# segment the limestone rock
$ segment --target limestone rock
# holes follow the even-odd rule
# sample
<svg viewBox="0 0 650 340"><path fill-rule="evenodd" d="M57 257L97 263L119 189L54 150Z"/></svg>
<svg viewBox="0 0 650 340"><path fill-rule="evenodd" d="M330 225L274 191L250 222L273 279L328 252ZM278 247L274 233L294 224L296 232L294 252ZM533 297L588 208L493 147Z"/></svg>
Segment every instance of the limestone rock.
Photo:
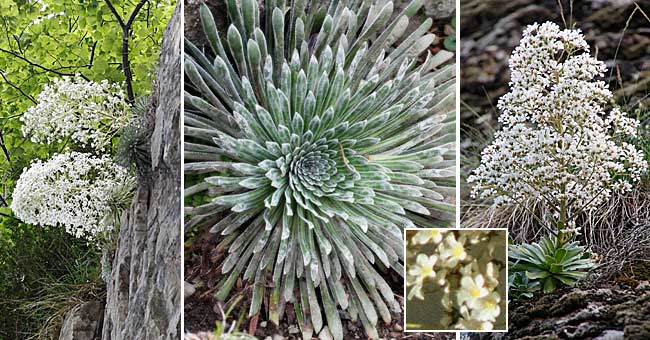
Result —
<svg viewBox="0 0 650 340"><path fill-rule="evenodd" d="M102 303L97 301L90 301L78 305L67 312L59 336L59 340L101 340L101 334L104 311L104 307Z"/></svg>
<svg viewBox="0 0 650 340"><path fill-rule="evenodd" d="M566 288L528 300L519 300L511 302L509 313L509 332L500 334L496 333L473 333L468 337L472 340L533 339L597 339L601 340L636 339L650 339L650 292L637 289L624 289L619 286L610 286L603 288L592 288L588 289L574 288Z"/></svg>
<svg viewBox="0 0 650 340"><path fill-rule="evenodd" d="M425 14L429 17L436 19L443 18L447 18L451 17L454 13L456 8L456 4L455 0L428 0L424 2Z"/></svg>
<svg viewBox="0 0 650 340"><path fill-rule="evenodd" d="M181 44L182 40L181 17L181 6L179 1L164 34L158 69L158 74L147 117L153 128L151 139L151 173L145 178L139 178L133 203L123 216L110 279L107 285L107 299L102 340L178 340L181 336L180 326L181 310L181 260L180 211L181 207L180 188L180 146Z"/></svg>

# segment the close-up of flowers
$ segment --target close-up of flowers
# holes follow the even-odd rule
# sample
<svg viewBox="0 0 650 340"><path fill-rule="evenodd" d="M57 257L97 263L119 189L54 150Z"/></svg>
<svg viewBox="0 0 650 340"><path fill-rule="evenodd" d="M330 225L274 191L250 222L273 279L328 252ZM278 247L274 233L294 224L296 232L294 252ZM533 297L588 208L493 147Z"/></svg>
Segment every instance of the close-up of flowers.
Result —
<svg viewBox="0 0 650 340"><path fill-rule="evenodd" d="M111 139L131 121L129 105L126 99L126 95L119 84L103 80L99 82L87 81L80 77L55 78L52 84L46 84L38 97L38 104L29 108L20 119L24 124L22 130L24 135L36 143L62 143L67 137L80 146L97 150L102 150L111 143Z"/></svg>
<svg viewBox="0 0 650 340"><path fill-rule="evenodd" d="M125 191L129 192L133 185L126 170L112 162L108 156L98 157L88 153L70 152L56 155L47 161L36 160L21 175L13 192L11 208L16 216L24 222L36 225L62 227L73 236L92 240L100 234L111 230L114 226L112 217L115 198Z"/></svg>
<svg viewBox="0 0 650 340"><path fill-rule="evenodd" d="M506 266L506 230L427 229L421 230L408 229L406 236L407 240L406 251L406 300L406 330L505 330Z"/></svg>

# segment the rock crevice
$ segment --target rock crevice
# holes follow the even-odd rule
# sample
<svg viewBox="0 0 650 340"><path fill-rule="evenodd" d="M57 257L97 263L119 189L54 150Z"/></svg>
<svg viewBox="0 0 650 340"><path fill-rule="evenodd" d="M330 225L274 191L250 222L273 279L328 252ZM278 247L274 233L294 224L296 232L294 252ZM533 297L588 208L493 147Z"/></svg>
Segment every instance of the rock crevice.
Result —
<svg viewBox="0 0 650 340"><path fill-rule="evenodd" d="M140 178L134 200L129 210L124 213L113 264L113 270L107 286L107 297L102 334L102 340L153 340L178 339L180 335L181 248L180 225L181 221L180 176L180 126L181 66L181 10L179 2L164 34L157 76L148 116L153 130L151 137L151 169L146 178Z"/></svg>

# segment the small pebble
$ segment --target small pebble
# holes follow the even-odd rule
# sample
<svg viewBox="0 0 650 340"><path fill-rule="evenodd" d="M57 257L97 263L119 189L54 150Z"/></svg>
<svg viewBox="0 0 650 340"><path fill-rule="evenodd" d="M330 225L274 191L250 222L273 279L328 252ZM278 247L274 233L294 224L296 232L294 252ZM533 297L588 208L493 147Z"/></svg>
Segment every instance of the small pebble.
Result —
<svg viewBox="0 0 650 340"><path fill-rule="evenodd" d="M261 328L265 328L267 325L267 321L263 321L262 322L261 321L259 325Z"/></svg>
<svg viewBox="0 0 650 340"><path fill-rule="evenodd" d="M285 339L282 335L276 334L273 336L273 340L283 340Z"/></svg>
<svg viewBox="0 0 650 340"><path fill-rule="evenodd" d="M288 329L288 333L291 334L295 334L300 332L297 326L290 326Z"/></svg>
<svg viewBox="0 0 650 340"><path fill-rule="evenodd" d="M274 340L269 336L268 336L264 339L267 340Z"/></svg>
<svg viewBox="0 0 650 340"><path fill-rule="evenodd" d="M397 332L401 332L403 329L403 327L401 325L397 324L396 324L393 326L393 330Z"/></svg>
<svg viewBox="0 0 650 340"><path fill-rule="evenodd" d="M184 286L184 298L186 299L190 297L196 292L196 288L191 283L185 282L183 286Z"/></svg>

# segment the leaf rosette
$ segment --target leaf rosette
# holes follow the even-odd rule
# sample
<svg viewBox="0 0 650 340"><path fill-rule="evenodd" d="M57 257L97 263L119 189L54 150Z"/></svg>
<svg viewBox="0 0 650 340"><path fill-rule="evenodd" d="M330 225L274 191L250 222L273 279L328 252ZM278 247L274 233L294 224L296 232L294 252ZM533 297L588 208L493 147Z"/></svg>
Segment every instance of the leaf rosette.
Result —
<svg viewBox="0 0 650 340"><path fill-rule="evenodd" d="M219 31L207 5L199 9L209 51L186 40L185 147L185 174L199 182L186 188L185 195L208 195L210 202L186 207L187 226L206 225L221 235L219 247L228 251L220 271L226 274L218 286L217 298L226 299L238 277L253 283L253 295L249 315L259 314L264 296L268 296L269 320L278 323L288 303L292 304L305 338L327 326L335 339L343 339L343 330L338 310L346 310L353 320L361 320L368 335L377 337L375 326L380 317L386 322L401 308L384 277L389 270L403 275L403 227L447 226L453 223L455 207L448 199L455 193L455 156L454 65L446 63L452 55L445 51L417 60L436 38L427 32L433 22L429 18L395 47L422 1L414 1L391 21L393 2L326 2L294 1L289 8L280 2L266 8L262 17L256 1L227 2L230 26L225 32Z"/></svg>

